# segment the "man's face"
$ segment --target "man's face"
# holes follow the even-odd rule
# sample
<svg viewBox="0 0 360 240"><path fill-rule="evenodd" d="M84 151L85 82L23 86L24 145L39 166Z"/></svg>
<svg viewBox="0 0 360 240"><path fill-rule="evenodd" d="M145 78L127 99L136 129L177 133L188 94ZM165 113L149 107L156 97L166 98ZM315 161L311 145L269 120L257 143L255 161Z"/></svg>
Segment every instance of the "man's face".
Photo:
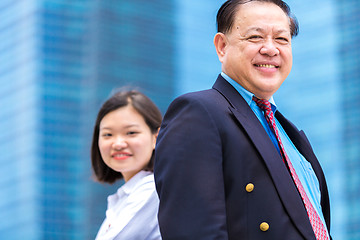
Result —
<svg viewBox="0 0 360 240"><path fill-rule="evenodd" d="M245 88L259 98L268 99L277 91L290 72L292 65L291 32L290 31L289 18L280 7L272 3L254 1L245 4L239 5L234 21L232 29L226 34L218 33L215 37L214 41L220 61L222 62L222 71Z"/></svg>

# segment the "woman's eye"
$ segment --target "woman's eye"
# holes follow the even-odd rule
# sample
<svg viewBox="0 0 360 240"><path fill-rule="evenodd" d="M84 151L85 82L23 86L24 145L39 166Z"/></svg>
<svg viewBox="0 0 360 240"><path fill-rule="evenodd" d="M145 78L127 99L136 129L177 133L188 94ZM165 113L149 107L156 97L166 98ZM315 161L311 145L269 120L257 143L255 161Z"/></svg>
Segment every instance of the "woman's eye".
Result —
<svg viewBox="0 0 360 240"><path fill-rule="evenodd" d="M131 131L127 132L127 135L134 135L138 133L137 131Z"/></svg>
<svg viewBox="0 0 360 240"><path fill-rule="evenodd" d="M102 136L105 137L109 137L113 135L110 133L103 133Z"/></svg>

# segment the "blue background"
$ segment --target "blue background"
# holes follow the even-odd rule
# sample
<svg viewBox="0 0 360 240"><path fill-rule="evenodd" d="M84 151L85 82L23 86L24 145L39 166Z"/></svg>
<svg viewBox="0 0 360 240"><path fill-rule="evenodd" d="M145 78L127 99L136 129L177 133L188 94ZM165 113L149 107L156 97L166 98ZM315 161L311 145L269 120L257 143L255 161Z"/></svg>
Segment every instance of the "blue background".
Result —
<svg viewBox="0 0 360 240"><path fill-rule="evenodd" d="M97 183L93 180L90 164L90 149L92 129L98 109L112 91L125 87L138 89L146 94L165 112L172 99L183 93L211 87L221 69L212 41L216 31L215 15L223 1L207 0L87 0L1 0L0 5L0 203L0 239L93 239L104 217L106 206L106 197L123 183L119 182L112 186ZM360 95L360 4L359 0L333 1L327 0L309 1L288 0L289 4L300 23L300 35L293 40L294 63L292 72L281 88L274 96L280 111L306 132L323 167L328 181L332 211L332 234L334 239L349 240L360 240L360 189Z"/></svg>

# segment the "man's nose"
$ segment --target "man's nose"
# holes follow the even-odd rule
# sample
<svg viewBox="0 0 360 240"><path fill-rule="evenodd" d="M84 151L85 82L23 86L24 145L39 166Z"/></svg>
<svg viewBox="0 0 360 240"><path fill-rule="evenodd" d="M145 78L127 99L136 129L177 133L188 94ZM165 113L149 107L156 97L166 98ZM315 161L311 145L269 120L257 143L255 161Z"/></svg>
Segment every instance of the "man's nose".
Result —
<svg viewBox="0 0 360 240"><path fill-rule="evenodd" d="M280 52L278 48L276 46L273 40L274 39L266 39L266 40L263 44L263 45L260 50L260 53L264 55L267 55L271 57L278 55Z"/></svg>

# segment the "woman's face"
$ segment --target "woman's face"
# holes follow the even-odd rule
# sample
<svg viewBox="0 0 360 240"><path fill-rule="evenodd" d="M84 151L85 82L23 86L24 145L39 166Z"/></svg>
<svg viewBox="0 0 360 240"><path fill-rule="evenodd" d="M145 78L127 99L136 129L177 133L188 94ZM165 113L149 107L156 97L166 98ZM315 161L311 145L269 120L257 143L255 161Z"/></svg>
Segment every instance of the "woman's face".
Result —
<svg viewBox="0 0 360 240"><path fill-rule="evenodd" d="M106 165L115 171L120 172L123 176L125 181L127 181L146 166L150 160L155 146L157 133L153 134L143 118L130 104L110 112L104 116L100 123L99 130L99 139L98 143L101 155Z"/></svg>

